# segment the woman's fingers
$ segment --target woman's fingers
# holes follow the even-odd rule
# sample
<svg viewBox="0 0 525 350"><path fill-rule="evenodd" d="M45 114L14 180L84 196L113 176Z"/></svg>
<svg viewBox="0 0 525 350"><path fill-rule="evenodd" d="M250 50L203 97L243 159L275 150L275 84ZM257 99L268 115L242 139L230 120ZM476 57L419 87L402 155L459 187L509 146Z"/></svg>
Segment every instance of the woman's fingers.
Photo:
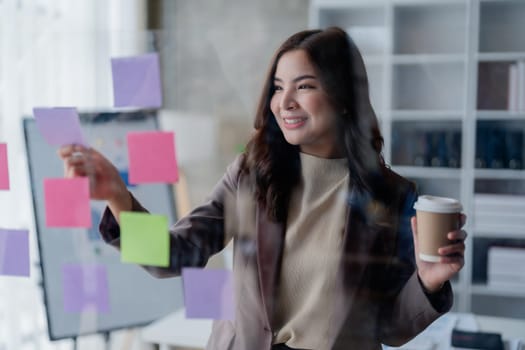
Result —
<svg viewBox="0 0 525 350"><path fill-rule="evenodd" d="M63 159L70 157L73 153L77 152L84 153L89 150L89 149L81 145L67 145L60 147L57 151L58 155Z"/></svg>
<svg viewBox="0 0 525 350"><path fill-rule="evenodd" d="M75 145L70 145L59 148L59 155L63 157L64 165L64 172L66 177L85 176L92 173L93 166L91 154L90 150L84 147Z"/></svg>
<svg viewBox="0 0 525 350"><path fill-rule="evenodd" d="M459 254L463 255L465 249L465 245L463 241L456 243L443 247L438 248L438 252L440 255L444 255L446 256Z"/></svg>
<svg viewBox="0 0 525 350"><path fill-rule="evenodd" d="M457 269L459 272L459 270L464 264L464 256L462 255L450 255L448 256L441 256L440 261L441 263L446 264L455 264L457 265Z"/></svg>
<svg viewBox="0 0 525 350"><path fill-rule="evenodd" d="M465 240L467 236L467 234L465 230L457 230L455 231L450 232L447 234L447 238L452 241Z"/></svg>

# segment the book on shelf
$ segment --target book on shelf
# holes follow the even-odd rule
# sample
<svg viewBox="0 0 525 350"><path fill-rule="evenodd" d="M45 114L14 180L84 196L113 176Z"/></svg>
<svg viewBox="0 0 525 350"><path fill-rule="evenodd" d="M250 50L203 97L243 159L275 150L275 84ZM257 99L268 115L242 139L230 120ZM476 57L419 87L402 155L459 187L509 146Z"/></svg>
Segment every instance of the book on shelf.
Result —
<svg viewBox="0 0 525 350"><path fill-rule="evenodd" d="M475 230L506 234L506 233L521 234L525 237L525 196L521 195L493 194L474 194L474 204L473 221Z"/></svg>
<svg viewBox="0 0 525 350"><path fill-rule="evenodd" d="M522 266L525 266L525 248L513 247L505 247L493 246L488 249L487 270L487 285L490 287L506 289L521 288L525 293L525 271Z"/></svg>
<svg viewBox="0 0 525 350"><path fill-rule="evenodd" d="M505 260L509 260L513 261L517 263L525 264L525 248L519 247L511 247L495 246L491 246L488 250L489 261L491 261L491 258L497 261Z"/></svg>
<svg viewBox="0 0 525 350"><path fill-rule="evenodd" d="M508 104L507 109L510 111L519 111L518 96L518 68L517 64L511 64L509 67L508 100Z"/></svg>
<svg viewBox="0 0 525 350"><path fill-rule="evenodd" d="M518 77L518 110L522 112L525 108L525 61L518 61L517 65L518 67L517 71Z"/></svg>
<svg viewBox="0 0 525 350"><path fill-rule="evenodd" d="M496 281L490 281L490 278L488 282L488 287L500 290L503 290L515 292L519 292L521 291L524 295L525 293L525 283L508 282Z"/></svg>
<svg viewBox="0 0 525 350"><path fill-rule="evenodd" d="M497 226L518 227L522 227L525 234L525 215L524 213L509 211L500 211L494 212L481 212L477 211L474 215L474 222L476 227L491 226Z"/></svg>
<svg viewBox="0 0 525 350"><path fill-rule="evenodd" d="M510 211L525 216L525 196L523 195L492 194L474 194L474 209L475 213L481 212L486 213L493 213L508 212Z"/></svg>
<svg viewBox="0 0 525 350"><path fill-rule="evenodd" d="M521 60L509 65L508 74L508 100L507 107L509 111L521 111L525 110L525 61Z"/></svg>

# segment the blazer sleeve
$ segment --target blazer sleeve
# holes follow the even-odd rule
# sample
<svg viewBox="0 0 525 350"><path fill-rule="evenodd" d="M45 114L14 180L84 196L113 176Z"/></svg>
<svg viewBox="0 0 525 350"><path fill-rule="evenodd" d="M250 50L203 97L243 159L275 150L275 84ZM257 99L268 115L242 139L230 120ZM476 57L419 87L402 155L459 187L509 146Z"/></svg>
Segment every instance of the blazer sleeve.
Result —
<svg viewBox="0 0 525 350"><path fill-rule="evenodd" d="M170 237L170 262L168 267L143 266L148 272L157 277L167 277L180 275L182 267L203 267L211 256L224 248L230 238L225 236L224 223L224 211L225 201L235 197L238 185L241 156L239 156L228 168L222 178L214 187L206 202L192 210L189 214L179 220L169 229ZM99 230L104 241L120 250L120 226L110 210L106 208L99 226ZM147 212L147 211L132 194L132 211Z"/></svg>
<svg viewBox="0 0 525 350"><path fill-rule="evenodd" d="M418 277L415 260L414 245L410 221L411 217L415 215L413 206L418 194L412 189L407 194L400 216L398 236L398 258L404 267L396 277L403 283L390 305L386 305L381 315L380 326L381 342L391 346L399 346L407 342L418 334L439 317L451 309L453 301L453 292L448 281L439 292L432 294L426 293Z"/></svg>

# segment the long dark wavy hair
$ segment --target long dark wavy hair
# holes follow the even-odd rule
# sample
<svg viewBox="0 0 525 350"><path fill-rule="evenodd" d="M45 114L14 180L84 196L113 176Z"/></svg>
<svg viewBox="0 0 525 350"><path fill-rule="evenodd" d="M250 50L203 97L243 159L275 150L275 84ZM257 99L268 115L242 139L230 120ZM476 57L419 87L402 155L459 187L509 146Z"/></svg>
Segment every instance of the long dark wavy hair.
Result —
<svg viewBox="0 0 525 350"><path fill-rule="evenodd" d="M292 35L278 48L271 62L259 101L254 122L255 131L247 145L244 159L241 165L241 171L253 177L255 181L255 194L257 202L265 207L268 215L276 221L285 221L291 193L300 179L300 147L289 144L285 139L270 108L270 102L275 90L274 77L279 59L287 52L299 49L305 51L319 76L321 85L329 97L336 111L340 111L336 136L341 144L341 148L348 160L351 185L359 191L377 192L377 184L385 164L382 155L383 139L378 126L377 119L369 102L368 81L362 58L357 48L345 31L335 26L322 30L305 30Z"/></svg>

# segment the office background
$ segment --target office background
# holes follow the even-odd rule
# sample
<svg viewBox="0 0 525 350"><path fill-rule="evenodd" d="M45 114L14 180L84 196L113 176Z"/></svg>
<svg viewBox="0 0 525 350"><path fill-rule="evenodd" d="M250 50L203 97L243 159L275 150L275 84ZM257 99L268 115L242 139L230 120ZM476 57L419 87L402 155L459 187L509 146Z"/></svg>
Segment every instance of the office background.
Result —
<svg viewBox="0 0 525 350"><path fill-rule="evenodd" d="M40 282L38 260L21 118L30 115L33 106L77 106L81 111L112 109L111 75L108 58L156 51L160 53L164 103L160 113L161 127L171 130L190 130L177 136L178 162L185 175L190 204L200 203L248 137L262 79L272 54L278 44L292 33L307 27L338 25L349 30L364 53L370 77L372 101L378 113L386 142L385 156L398 172L415 180L423 192L459 197L467 208L469 237L466 267L454 285L457 301L454 310L525 319L525 288L489 285L488 259L490 246L525 248L523 197L525 193L525 173L523 169L525 118L525 82L524 77L525 43L519 33L523 28L525 2L498 0L407 1L209 0L0 0L0 141L9 144L11 190L0 192L1 227L29 228L32 265L30 279L0 277L0 349L71 349L71 341L48 342ZM116 331L113 348L142 347L140 336ZM99 337L93 336L80 340L80 348L101 347ZM510 216L499 226L501 203ZM202 135L196 143L195 133Z"/></svg>

